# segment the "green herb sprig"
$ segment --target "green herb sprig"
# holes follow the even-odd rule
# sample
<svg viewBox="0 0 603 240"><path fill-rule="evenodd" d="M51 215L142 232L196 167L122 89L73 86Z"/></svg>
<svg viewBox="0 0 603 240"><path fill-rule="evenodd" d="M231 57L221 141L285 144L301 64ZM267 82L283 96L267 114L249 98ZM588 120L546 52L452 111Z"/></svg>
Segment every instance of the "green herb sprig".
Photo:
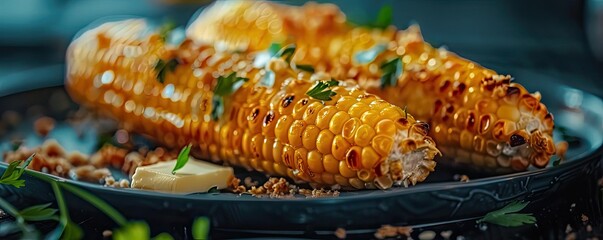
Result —
<svg viewBox="0 0 603 240"><path fill-rule="evenodd" d="M166 74L169 72L173 72L178 64L179 64L178 60L174 58L167 60L159 59L156 64L155 63L154 69L157 73L156 78L160 83L164 83L165 81Z"/></svg>
<svg viewBox="0 0 603 240"><path fill-rule="evenodd" d="M181 149L181 150L177 157L176 165L174 167L172 171L172 174L176 174L176 171L184 167L189 160L190 156L190 152L192 145L193 144L190 144Z"/></svg>
<svg viewBox="0 0 603 240"><path fill-rule="evenodd" d="M316 85L313 88L306 92L307 95L311 97L319 100L326 101L332 100L331 96L332 97L336 95L336 93L330 89L330 87L339 85L339 82L335 80L330 80L328 81L318 81Z"/></svg>
<svg viewBox="0 0 603 240"><path fill-rule="evenodd" d="M34 171L26 171L32 176L44 181L48 182L53 190L60 211L50 208L50 203L37 205L26 208L20 211L0 197L0 208L16 219L14 222L2 223L8 225L10 231L15 228L21 231L23 239L36 239L40 238L39 233L33 226L27 224L27 221L33 221L54 220L59 221L59 226L48 234L45 239L82 239L84 234L82 229L75 223L71 219L68 212L67 205L61 190L66 190L78 197L86 201L104 213L117 223L120 227L116 229L113 239L157 239L161 240L174 239L169 233L163 233L151 238L148 223L136 221L130 222L115 209L103 200L84 190L53 177ZM192 233L195 239L208 239L210 226L209 219L205 217L200 217L195 220L192 227ZM18 163L11 168L11 164L4 173L8 176L18 176L16 180L23 180L19 179L24 172L27 165L35 155L32 154L21 168ZM0 184L12 185L11 183L1 182ZM20 163L24 161L16 161Z"/></svg>
<svg viewBox="0 0 603 240"><path fill-rule="evenodd" d="M530 213L517 213L525 208L530 202L523 202L525 203L515 201L507 205L501 209L493 211L487 214L482 218L476 221L479 223L485 222L507 227L516 227L528 224L532 224L536 223L536 218Z"/></svg>
<svg viewBox="0 0 603 240"><path fill-rule="evenodd" d="M211 116L213 120L218 120L222 115L224 111L224 97L228 96L242 86L243 82L246 82L250 79L236 76L236 72L233 72L226 76L222 76L218 77L217 84L214 90L214 95L212 99L212 107Z"/></svg>
<svg viewBox="0 0 603 240"><path fill-rule="evenodd" d="M27 167L35 157L35 153L34 153L24 161L23 160L15 161L10 163L6 170L0 178L0 184L12 185L17 188L23 187L25 184L25 180L19 179L24 172ZM23 165L19 167L20 164L23 163Z"/></svg>
<svg viewBox="0 0 603 240"><path fill-rule="evenodd" d="M399 76L403 73L403 69L402 62L400 58L395 58L393 59L383 63L380 68L382 72L381 83L380 85L382 89L389 86L396 86Z"/></svg>

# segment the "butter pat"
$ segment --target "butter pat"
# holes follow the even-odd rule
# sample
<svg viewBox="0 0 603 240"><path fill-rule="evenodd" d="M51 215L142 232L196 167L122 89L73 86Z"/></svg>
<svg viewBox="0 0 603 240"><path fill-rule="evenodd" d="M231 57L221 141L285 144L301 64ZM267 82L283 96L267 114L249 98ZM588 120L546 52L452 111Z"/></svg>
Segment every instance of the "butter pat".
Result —
<svg viewBox="0 0 603 240"><path fill-rule="evenodd" d="M176 160L165 162L161 162L153 165L138 167L135 172L132 178L132 187L142 189L173 193L180 193L184 194L189 193L206 192L213 187L217 186L218 189L223 189L227 187L229 182L234 175L232 167L226 167L198 160L191 157L185 166L177 171L174 176L171 172L176 163Z"/></svg>

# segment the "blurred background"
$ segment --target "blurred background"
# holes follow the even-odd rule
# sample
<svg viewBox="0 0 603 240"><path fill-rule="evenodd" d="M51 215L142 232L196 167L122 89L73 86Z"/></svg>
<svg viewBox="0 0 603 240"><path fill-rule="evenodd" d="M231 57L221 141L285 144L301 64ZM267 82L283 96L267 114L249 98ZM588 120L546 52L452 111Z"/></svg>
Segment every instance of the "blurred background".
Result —
<svg viewBox="0 0 603 240"><path fill-rule="evenodd" d="M399 27L405 27L412 23L419 23L427 41L436 46L443 46L466 57L505 74L518 75L520 71L529 70L575 87L588 90L598 95L603 95L602 81L603 71L603 0L463 0L379 1L341 0L332 2L338 5L352 21L360 23L373 20L380 7L386 4L392 5L395 10L394 23ZM20 82L21 78L34 74L62 80L65 49L77 31L99 18L118 15L146 17L160 21L169 19L181 24L186 24L195 11L212 1L206 0L1 0L0 5L0 92L4 82ZM291 4L303 4L305 1L284 1Z"/></svg>

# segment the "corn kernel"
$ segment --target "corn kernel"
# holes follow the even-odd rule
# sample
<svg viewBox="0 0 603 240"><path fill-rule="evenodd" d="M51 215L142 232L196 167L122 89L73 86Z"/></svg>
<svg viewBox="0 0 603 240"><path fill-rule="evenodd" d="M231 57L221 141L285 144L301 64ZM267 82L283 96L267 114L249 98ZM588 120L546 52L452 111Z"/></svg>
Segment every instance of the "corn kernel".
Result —
<svg viewBox="0 0 603 240"><path fill-rule="evenodd" d="M332 146L334 142L333 141L335 136L334 135L331 131L325 129L319 132L316 142L316 146L319 151L323 154L330 154L331 152Z"/></svg>
<svg viewBox="0 0 603 240"><path fill-rule="evenodd" d="M342 131L343 125L350 117L348 113L341 111L335 114L331 120L329 125L329 129L332 133L336 134L340 134Z"/></svg>
<svg viewBox="0 0 603 240"><path fill-rule="evenodd" d="M322 155L317 151L312 151L308 153L307 160L308 169L313 173L318 174L322 174L324 171L323 165L322 160L323 162Z"/></svg>

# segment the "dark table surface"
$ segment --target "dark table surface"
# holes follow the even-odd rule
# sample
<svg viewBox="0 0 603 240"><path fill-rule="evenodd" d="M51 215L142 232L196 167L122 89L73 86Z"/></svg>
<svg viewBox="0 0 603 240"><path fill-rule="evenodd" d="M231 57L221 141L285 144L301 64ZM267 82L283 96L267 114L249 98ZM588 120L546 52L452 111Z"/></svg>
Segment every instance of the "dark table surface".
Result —
<svg viewBox="0 0 603 240"><path fill-rule="evenodd" d="M603 97L603 64L594 57L589 43L591 14L597 11L595 1L537 0L533 1L513 0L492 0L488 1L468 0L444 1L440 0L404 1L384 1L374 4L367 1L334 1L353 21L362 22L372 18L383 4L391 4L395 10L394 23L401 28L412 22L420 23L426 40L436 46L445 46L452 51L502 73L512 74L527 70L550 76L559 83L585 90ZM62 79L65 48L76 31L98 18L113 15L130 15L161 19L172 19L182 24L202 5L192 3L172 5L160 0L109 0L105 1L87 0L0 0L0 91L9 82L18 81L25 76L24 72L38 71L42 74L53 74ZM601 223L601 190L597 182L599 174L594 177L586 177L575 185L559 191L546 206L532 206L539 220L537 226L515 228L511 229L476 225L474 220L423 226L415 226L414 238L418 238L420 232L429 231L441 232L451 230L454 238L458 235L473 239L491 238L495 239L504 238L534 239L565 238L567 226L571 227L578 238L603 237L603 229ZM99 237L102 230L95 223L96 216L92 216L81 225L87 232L97 232ZM211 235L216 238L246 237L251 238L268 236L256 235L241 236L237 234L215 230ZM372 233L356 232L350 230L348 235L364 239L372 237ZM173 229L177 236L179 232L185 229ZM53 227L44 224L41 229ZM589 218L583 222L582 214Z"/></svg>

